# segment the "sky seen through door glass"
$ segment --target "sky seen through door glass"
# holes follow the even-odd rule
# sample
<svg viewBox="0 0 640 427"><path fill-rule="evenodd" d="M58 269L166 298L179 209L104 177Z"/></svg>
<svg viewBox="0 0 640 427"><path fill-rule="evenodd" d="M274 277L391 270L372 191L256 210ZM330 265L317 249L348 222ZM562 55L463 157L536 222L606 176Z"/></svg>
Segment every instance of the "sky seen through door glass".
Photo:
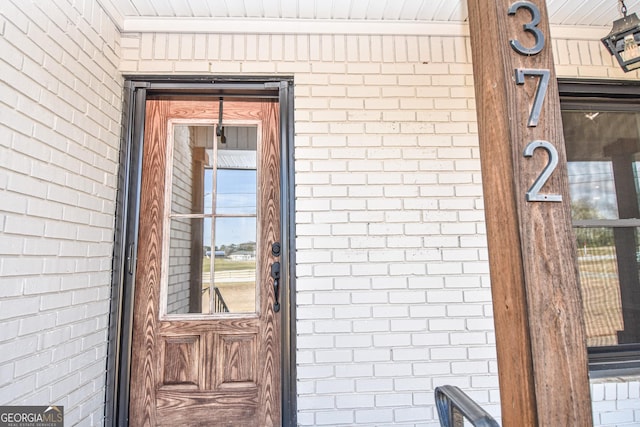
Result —
<svg viewBox="0 0 640 427"><path fill-rule="evenodd" d="M256 170L218 169L216 213L220 215L256 214ZM238 226L231 228L223 227L216 227L216 241L219 245L251 241L255 241L255 217L234 217L234 224ZM205 172L205 211L212 212L212 170L208 168ZM205 229L211 229L211 218L205 218ZM210 235L205 235L204 246L211 246Z"/></svg>

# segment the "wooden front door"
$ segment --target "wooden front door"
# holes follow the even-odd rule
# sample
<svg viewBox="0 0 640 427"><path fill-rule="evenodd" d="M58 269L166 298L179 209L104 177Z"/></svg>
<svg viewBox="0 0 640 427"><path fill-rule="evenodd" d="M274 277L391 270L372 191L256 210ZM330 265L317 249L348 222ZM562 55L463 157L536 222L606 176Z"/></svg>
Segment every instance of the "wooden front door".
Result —
<svg viewBox="0 0 640 427"><path fill-rule="evenodd" d="M281 425L281 398L280 325L274 275L278 277L280 225L280 164L277 102L224 100L221 109L218 100L165 100L147 100L146 110L132 344L129 417L131 426L273 426Z"/></svg>

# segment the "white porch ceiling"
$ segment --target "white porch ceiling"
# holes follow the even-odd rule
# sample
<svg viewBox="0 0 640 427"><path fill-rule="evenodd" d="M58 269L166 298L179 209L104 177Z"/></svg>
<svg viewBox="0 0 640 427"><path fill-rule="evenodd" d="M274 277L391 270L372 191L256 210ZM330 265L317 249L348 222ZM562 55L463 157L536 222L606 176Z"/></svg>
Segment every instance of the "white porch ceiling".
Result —
<svg viewBox="0 0 640 427"><path fill-rule="evenodd" d="M237 24L239 20L254 23L295 22L299 24L331 24L328 28L335 28L335 23L344 26L346 33L351 25L361 26L367 24L388 24L392 25L438 23L459 24L467 22L467 0L98 0L122 31L171 31L171 24L179 24L172 31L189 28L192 23L198 28L209 23L222 23L226 21ZM556 26L605 27L611 28L612 21L621 17L618 0L547 0L550 24ZM625 0L629 13L640 12L640 0Z"/></svg>

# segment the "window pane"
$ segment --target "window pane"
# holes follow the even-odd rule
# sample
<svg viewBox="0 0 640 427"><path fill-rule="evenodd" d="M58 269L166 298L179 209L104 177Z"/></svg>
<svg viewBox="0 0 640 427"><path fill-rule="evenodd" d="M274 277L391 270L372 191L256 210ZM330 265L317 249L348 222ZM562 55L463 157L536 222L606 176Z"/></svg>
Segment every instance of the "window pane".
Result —
<svg viewBox="0 0 640 427"><path fill-rule="evenodd" d="M572 208L572 219L618 219L618 209L615 190L612 163L604 161L569 161L568 166L568 171Z"/></svg>
<svg viewBox="0 0 640 427"><path fill-rule="evenodd" d="M588 343L592 347L640 343L640 287L638 257L638 224L629 221L640 219L639 189L640 133L640 114L632 111L610 111L574 108L569 111L563 111L563 124L565 132L572 214L577 242L578 261Z"/></svg>
<svg viewBox="0 0 640 427"><path fill-rule="evenodd" d="M257 126L224 126L225 142L218 141L217 161L216 200L216 214L221 215L246 214L256 214L257 174L257 165L256 161L257 151Z"/></svg>
<svg viewBox="0 0 640 427"><path fill-rule="evenodd" d="M244 217L215 219L216 244L211 247L211 218L172 218L170 224L169 263L166 296L166 314L254 313L256 308L256 217Z"/></svg>
<svg viewBox="0 0 640 427"><path fill-rule="evenodd" d="M617 333L625 328L623 327L622 310L616 256L613 232L612 228L579 228L575 230L579 250L577 255L584 311L586 323L587 341L588 346L617 345Z"/></svg>
<svg viewBox="0 0 640 427"><path fill-rule="evenodd" d="M213 155L213 143L215 135L214 126L187 126L182 125L174 127L173 139L172 174L172 195L171 214L211 213L211 189L212 185L211 176L205 178L205 170L211 167ZM209 208L205 212L205 205Z"/></svg>
<svg viewBox="0 0 640 427"><path fill-rule="evenodd" d="M163 292L164 310L167 315L241 313L256 313L257 171L257 126L225 126L225 138L217 137L214 126L197 126L175 125L173 132L173 150L170 160L172 176L169 233L168 271Z"/></svg>
<svg viewBox="0 0 640 427"><path fill-rule="evenodd" d="M210 227L204 227L204 222L202 218L175 218L170 221L170 233L168 275L166 294L166 314L208 313L209 304L203 304L203 294L207 291L210 281L210 246L211 242Z"/></svg>
<svg viewBox="0 0 640 427"><path fill-rule="evenodd" d="M214 310L235 313L242 313L255 312L256 308L256 217L238 217L236 218L217 218L215 225L214 285L215 291L213 306Z"/></svg>
<svg viewBox="0 0 640 427"><path fill-rule="evenodd" d="M217 214L256 214L256 170L251 170L219 169L217 179L216 210Z"/></svg>

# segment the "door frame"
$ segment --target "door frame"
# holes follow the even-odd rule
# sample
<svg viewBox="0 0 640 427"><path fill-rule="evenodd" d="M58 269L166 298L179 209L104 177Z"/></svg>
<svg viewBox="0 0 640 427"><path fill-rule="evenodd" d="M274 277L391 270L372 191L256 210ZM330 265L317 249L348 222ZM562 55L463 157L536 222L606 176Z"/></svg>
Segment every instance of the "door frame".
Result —
<svg viewBox="0 0 640 427"><path fill-rule="evenodd" d="M282 427L297 426L296 387L295 238L294 174L293 77L258 77L124 76L123 108L112 268L112 279L107 361L107 377L105 403L105 426L128 426L129 390L134 296L139 213L145 107L147 98L164 96L209 97L216 105L220 97L251 99L262 98L277 99L280 107L281 179L280 185L281 239L281 329Z"/></svg>

